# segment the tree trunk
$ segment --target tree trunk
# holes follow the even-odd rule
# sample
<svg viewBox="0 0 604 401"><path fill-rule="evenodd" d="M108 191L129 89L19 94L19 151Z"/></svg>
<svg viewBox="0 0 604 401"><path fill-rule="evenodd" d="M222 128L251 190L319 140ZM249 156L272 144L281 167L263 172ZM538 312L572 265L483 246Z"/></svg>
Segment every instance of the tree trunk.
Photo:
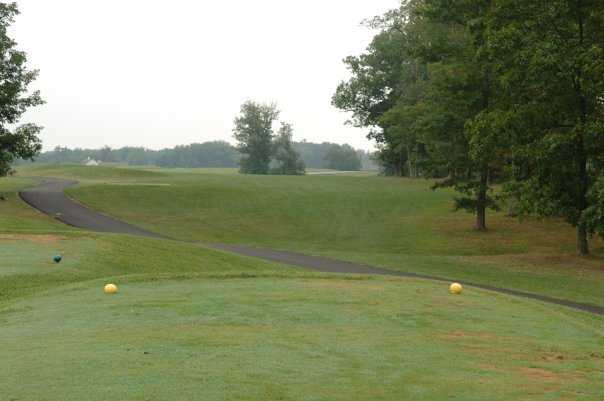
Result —
<svg viewBox="0 0 604 401"><path fill-rule="evenodd" d="M399 177L403 177L405 175L404 172L403 150L402 148L401 148L399 151L399 158L397 164L397 174Z"/></svg>
<svg viewBox="0 0 604 401"><path fill-rule="evenodd" d="M480 175L480 184L477 193L476 214L476 229L479 231L487 231L486 220L487 197L487 193L489 182L489 168L487 164L481 168ZM490 71L487 70L482 81L482 107L483 111L488 111L490 106L491 83L490 78Z"/></svg>
<svg viewBox="0 0 604 401"><path fill-rule="evenodd" d="M581 140L578 148L579 158L579 189L577 205L579 213L579 221L577 225L577 248L578 252L581 256L585 256L589 255L589 248L587 230L583 219L583 215L588 206L587 196L588 188L587 159L586 161L584 145L583 141Z"/></svg>
<svg viewBox="0 0 604 401"><path fill-rule="evenodd" d="M577 197L577 205L579 221L577 227L577 248L578 252L581 256L585 256L589 255L589 247L587 231L585 224L583 220L583 215L588 206L587 194L589 189L589 182L587 170L587 157L585 145L585 130L587 125L588 117L588 111L587 100L582 87L583 69L581 65L577 70L577 78L575 82L575 89L578 99L578 103L580 114L580 120L581 126L578 135L578 139L576 149L576 154L578 165L578 177L579 183ZM584 47L584 17L582 12L581 3L579 3L578 23L579 29L580 46Z"/></svg>
<svg viewBox="0 0 604 401"><path fill-rule="evenodd" d="M408 156L407 162L408 174L410 178L415 178L413 168L412 161ZM408 154L409 156L409 153Z"/></svg>
<svg viewBox="0 0 604 401"><path fill-rule="evenodd" d="M476 229L479 231L485 231L487 230L486 225L486 207L482 204L478 204L477 206L476 225Z"/></svg>
<svg viewBox="0 0 604 401"><path fill-rule="evenodd" d="M480 185L479 189L477 193L476 212L476 229L479 231L487 231L486 222L486 214L487 198L488 176L488 172L485 168L481 173L480 181Z"/></svg>
<svg viewBox="0 0 604 401"><path fill-rule="evenodd" d="M586 256L590 254L589 247L587 231L584 224L580 223L577 227L577 245L578 251L581 256Z"/></svg>

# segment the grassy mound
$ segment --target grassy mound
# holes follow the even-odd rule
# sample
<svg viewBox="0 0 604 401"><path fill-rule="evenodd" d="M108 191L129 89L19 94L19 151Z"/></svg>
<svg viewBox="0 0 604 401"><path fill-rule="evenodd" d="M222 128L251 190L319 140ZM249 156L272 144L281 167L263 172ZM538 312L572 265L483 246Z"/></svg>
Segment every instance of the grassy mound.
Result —
<svg viewBox="0 0 604 401"><path fill-rule="evenodd" d="M69 194L94 208L145 228L176 238L211 243L238 243L290 250L376 265L401 270L524 290L577 301L604 305L604 246L602 241L593 239L593 258L580 258L575 255L574 230L565 223L555 220L527 220L521 223L502 214L489 214L490 232L484 233L474 232L472 215L452 212L452 199L454 195L451 191L432 191L428 181L366 176L316 176L296 177L252 176L178 172L161 170L163 175L155 181L167 186L114 185L92 184L70 189Z"/></svg>

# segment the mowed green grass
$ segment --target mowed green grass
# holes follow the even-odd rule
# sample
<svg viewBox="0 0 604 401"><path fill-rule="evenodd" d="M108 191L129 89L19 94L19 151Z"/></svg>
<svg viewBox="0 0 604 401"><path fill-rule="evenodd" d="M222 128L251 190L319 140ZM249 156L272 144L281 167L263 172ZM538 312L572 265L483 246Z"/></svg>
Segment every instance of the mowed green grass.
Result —
<svg viewBox="0 0 604 401"><path fill-rule="evenodd" d="M99 167L59 166L28 169L25 174L62 176L81 179L82 185L68 191L69 195L103 212L177 239L207 243L235 243L290 250L376 265L394 269L523 290L583 302L604 305L604 244L598 237L592 241L593 257L576 257L574 229L561 221L528 219L521 223L500 213L489 213L489 233L480 233L473 230L473 215L453 211L452 200L455 195L452 191L431 191L429 181L369 176L311 176L299 177L243 176L231 171L204 169L175 170Z"/></svg>
<svg viewBox="0 0 604 401"><path fill-rule="evenodd" d="M9 200L0 204L0 345L0 401L139 400L143 401L238 400L449 400L453 398L463 400L598 400L604 395L604 318L559 307L469 288L460 296L449 295L446 284L418 280L320 274L220 252L187 243L85 232L64 226L21 203L14 192L29 181L0 178L0 191L6 193ZM107 282L119 284L119 294L107 296L101 291ZM121 170L115 177L101 176L105 182L133 179ZM54 264L51 257L60 252L64 257L63 263ZM185 185L170 177L171 187Z"/></svg>
<svg viewBox="0 0 604 401"><path fill-rule="evenodd" d="M369 280L268 278L244 279L192 279L126 282L117 296L103 296L99 286L83 284L12 303L10 308L1 312L0 399L38 400L238 400L449 400L453 398L463 400L597 400L604 396L604 364L602 320L568 313L530 302L474 291L454 299L441 286L413 280Z"/></svg>

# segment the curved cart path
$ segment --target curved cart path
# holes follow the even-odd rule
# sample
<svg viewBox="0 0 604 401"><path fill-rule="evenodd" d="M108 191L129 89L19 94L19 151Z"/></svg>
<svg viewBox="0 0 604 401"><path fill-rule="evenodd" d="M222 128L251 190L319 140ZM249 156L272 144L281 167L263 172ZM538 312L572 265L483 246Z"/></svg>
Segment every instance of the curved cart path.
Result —
<svg viewBox="0 0 604 401"><path fill-rule="evenodd" d="M69 187L77 184L78 181L49 178L41 178L41 183L33 188L24 190L19 193L22 200L37 209L61 221L66 224L76 227L99 232L122 233L126 234L156 238L166 238L159 234L148 231L102 214L84 206L69 198L65 195L64 190Z"/></svg>
<svg viewBox="0 0 604 401"><path fill-rule="evenodd" d="M167 237L129 224L102 214L71 199L64 194L65 189L76 184L77 181L49 178L44 178L38 186L21 191L19 195L27 203L33 207L69 225L94 231L117 233L156 238L170 239ZM334 273L381 275L427 279L444 282L450 282L455 280L427 275L395 271L371 266L285 251L230 244L213 244L207 246L219 250L310 269L323 272ZM604 315L604 307L595 305L581 303L510 289L501 288L469 282L460 281L462 284L509 295L517 296L572 308L597 315Z"/></svg>

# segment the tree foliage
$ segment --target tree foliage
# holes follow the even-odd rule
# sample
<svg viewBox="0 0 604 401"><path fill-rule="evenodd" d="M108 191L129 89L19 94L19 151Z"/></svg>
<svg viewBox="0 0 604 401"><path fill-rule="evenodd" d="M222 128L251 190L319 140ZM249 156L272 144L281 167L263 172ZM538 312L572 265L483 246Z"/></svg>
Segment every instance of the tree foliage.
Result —
<svg viewBox="0 0 604 401"><path fill-rule="evenodd" d="M384 171L390 174L438 178L437 186L452 186L460 193L455 206L475 212L477 229L486 229L486 208L497 208L503 197L513 199L521 213L563 217L576 228L579 253L588 254L588 234L604 233L602 182L604 161L604 2L596 0L557 0L547 1L501 0L404 0L400 7L368 22L378 33L364 54L344 59L352 77L339 85L333 100L335 106L352 113L351 124L370 128L369 136L377 141L379 149L377 157ZM495 196L492 186L503 182L505 191Z"/></svg>
<svg viewBox="0 0 604 401"><path fill-rule="evenodd" d="M275 135L273 125L278 120L280 112L275 104L264 104L248 101L242 105L240 115L235 120L234 136L238 142L237 150L242 154L240 161L240 171L245 174L270 174L297 175L305 174L305 166L299 155L294 148L292 143L293 125L286 123L282 123L277 135Z"/></svg>
<svg viewBox="0 0 604 401"><path fill-rule="evenodd" d="M172 149L165 149L157 152L155 164L161 167L177 167L200 168L200 167L211 168L236 167L239 163L240 155L234 147L225 141L210 141L212 142L196 143L178 146Z"/></svg>
<svg viewBox="0 0 604 401"><path fill-rule="evenodd" d="M326 162L325 167L329 169L344 171L357 171L361 170L362 164L361 157L353 148L348 145L340 145L332 144L329 149L325 157Z"/></svg>
<svg viewBox="0 0 604 401"><path fill-rule="evenodd" d="M11 170L11 165L15 159L21 158L30 159L37 155L41 148L41 142L38 135L42 128L31 123L22 125L15 129L10 129L10 125L18 124L22 116L28 109L43 104L42 100L38 91L28 93L29 85L38 77L38 71L27 69L27 55L23 52L16 49L16 42L8 35L8 29L19 12L16 3L0 3L0 176L7 175Z"/></svg>
<svg viewBox="0 0 604 401"><path fill-rule="evenodd" d="M271 174L280 175L305 175L305 165L300 156L295 150L292 143L293 131L293 126L288 123L282 123L277 135L273 141L273 166L270 170Z"/></svg>
<svg viewBox="0 0 604 401"><path fill-rule="evenodd" d="M486 230L486 208L497 206L490 195L496 160L480 152L469 152L474 131L472 121L491 106L493 87L488 59L482 56L481 48L486 30L479 19L484 1L457 2L454 8L449 1L426 0L403 2L400 8L372 21L370 25L380 30L365 55L345 59L353 77L339 86L333 99L336 107L353 112L353 121L356 125L373 127L370 137L376 139L380 147L378 160L383 163L385 173L400 175L435 177L447 176L437 186L454 186L462 195L456 200L456 206L477 213L476 228Z"/></svg>
<svg viewBox="0 0 604 401"><path fill-rule="evenodd" d="M172 168L180 167L185 168L230 168L238 166L241 155L234 146L224 141L211 141L202 143L196 143L158 150L154 150L141 147L125 147L114 149L89 149L58 147L51 151L44 152L36 157L36 162L43 164L81 163L88 159L101 160L104 152L110 152L110 157L105 153L105 157L117 163L142 166L149 165ZM325 157L330 149L335 146L344 146L331 143L314 143L303 141L291 143L292 148L300 155L300 159L306 167L320 169L328 167ZM356 150L362 162L364 169L377 169L371 160L372 154L362 150ZM16 163L21 164L28 162L19 159Z"/></svg>
<svg viewBox="0 0 604 401"><path fill-rule="evenodd" d="M315 143L304 141L299 142L293 142L293 147L300 155L304 163L307 168L325 169L329 168L329 161L327 157L328 152L335 147L350 146L346 144L342 145L328 142L319 143ZM378 168L374 159L374 154L368 151L356 149L355 151L360 159L361 163L361 169L366 170L377 170Z"/></svg>
<svg viewBox="0 0 604 401"><path fill-rule="evenodd" d="M274 122L278 119L279 113L275 104L261 104L251 101L247 101L241 107L240 115L235 120L234 136L238 143L237 149L243 156L240 160L240 171L245 174L268 174L272 155L273 147L272 143L274 134L273 127Z"/></svg>
<svg viewBox="0 0 604 401"><path fill-rule="evenodd" d="M494 134L502 132L513 137L510 148L513 158L514 178L508 187L520 195L522 210L526 213L561 216L577 227L577 243L580 253L588 254L588 233L601 230L596 211L601 200L599 187L604 159L604 2L591 0L528 2L517 0L498 0L491 9L489 31L490 55L496 60L497 73L503 89L500 95L502 106L484 118L485 125Z"/></svg>

